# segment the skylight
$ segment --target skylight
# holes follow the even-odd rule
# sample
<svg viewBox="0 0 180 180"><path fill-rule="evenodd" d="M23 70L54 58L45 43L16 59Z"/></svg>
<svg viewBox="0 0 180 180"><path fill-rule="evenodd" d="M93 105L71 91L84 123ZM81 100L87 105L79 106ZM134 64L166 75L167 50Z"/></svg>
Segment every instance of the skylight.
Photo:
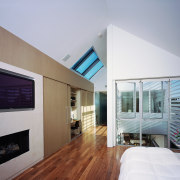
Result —
<svg viewBox="0 0 180 180"><path fill-rule="evenodd" d="M71 69L75 71L83 76L87 79L89 80L104 66L100 60L99 59L93 48L91 48L73 65Z"/></svg>

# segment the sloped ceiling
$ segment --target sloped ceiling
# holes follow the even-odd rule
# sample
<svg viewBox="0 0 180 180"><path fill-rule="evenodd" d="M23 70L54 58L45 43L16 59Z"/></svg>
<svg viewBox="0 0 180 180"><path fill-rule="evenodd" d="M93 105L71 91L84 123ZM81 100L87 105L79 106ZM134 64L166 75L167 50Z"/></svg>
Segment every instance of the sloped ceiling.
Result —
<svg viewBox="0 0 180 180"><path fill-rule="evenodd" d="M106 4L104 0L36 0L0 0L0 25L6 29L19 37L38 49L51 57L62 64L69 68L92 46L99 46L99 41L103 41L103 37L97 35L104 34L107 26L109 24L107 21L107 8ZM63 57L67 55L68 53L71 57L66 62L62 61ZM100 50L100 56L104 59L105 50L105 45L103 44L104 51Z"/></svg>
<svg viewBox="0 0 180 180"><path fill-rule="evenodd" d="M111 23L121 28L126 31L139 37L161 48L174 54L175 55L180 57L180 1L178 0L107 0L108 13Z"/></svg>
<svg viewBox="0 0 180 180"><path fill-rule="evenodd" d="M109 24L113 24L135 35L180 57L180 0L0 0L0 25L6 29L30 44L51 57L68 68L69 68L92 46L94 46L97 53L106 66L106 28ZM62 61L63 57L67 55L68 53L70 57L66 62ZM94 76L92 82L95 78L99 76Z"/></svg>

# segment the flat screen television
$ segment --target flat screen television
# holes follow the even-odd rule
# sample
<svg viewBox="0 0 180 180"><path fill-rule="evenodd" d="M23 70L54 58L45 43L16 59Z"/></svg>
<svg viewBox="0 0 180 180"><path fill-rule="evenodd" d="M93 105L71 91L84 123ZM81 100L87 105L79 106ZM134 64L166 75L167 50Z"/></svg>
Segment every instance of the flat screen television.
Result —
<svg viewBox="0 0 180 180"><path fill-rule="evenodd" d="M8 110L15 109L13 110L26 109L33 109L35 106L35 89L34 91L35 84L33 79L29 77L11 72L9 71L5 71L1 69L0 70L0 111L4 110Z"/></svg>

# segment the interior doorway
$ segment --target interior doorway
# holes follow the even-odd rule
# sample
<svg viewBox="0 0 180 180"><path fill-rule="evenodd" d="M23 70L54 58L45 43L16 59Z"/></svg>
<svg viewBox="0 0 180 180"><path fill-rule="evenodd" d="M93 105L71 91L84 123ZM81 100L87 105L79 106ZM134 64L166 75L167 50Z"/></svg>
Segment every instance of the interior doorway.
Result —
<svg viewBox="0 0 180 180"><path fill-rule="evenodd" d="M95 103L96 119L96 125L105 125L106 127L107 123L107 92L95 92Z"/></svg>

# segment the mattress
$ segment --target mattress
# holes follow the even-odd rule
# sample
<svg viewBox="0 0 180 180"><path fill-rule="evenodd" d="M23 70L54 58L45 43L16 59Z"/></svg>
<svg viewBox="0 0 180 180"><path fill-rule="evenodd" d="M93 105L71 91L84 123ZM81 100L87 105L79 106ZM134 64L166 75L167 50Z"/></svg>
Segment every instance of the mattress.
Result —
<svg viewBox="0 0 180 180"><path fill-rule="evenodd" d="M180 159L178 159L175 153L174 153L170 150L166 148L152 147L132 147L134 148L130 148L125 151L121 158L121 166L120 171L119 180L180 180Z"/></svg>

